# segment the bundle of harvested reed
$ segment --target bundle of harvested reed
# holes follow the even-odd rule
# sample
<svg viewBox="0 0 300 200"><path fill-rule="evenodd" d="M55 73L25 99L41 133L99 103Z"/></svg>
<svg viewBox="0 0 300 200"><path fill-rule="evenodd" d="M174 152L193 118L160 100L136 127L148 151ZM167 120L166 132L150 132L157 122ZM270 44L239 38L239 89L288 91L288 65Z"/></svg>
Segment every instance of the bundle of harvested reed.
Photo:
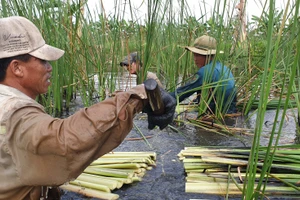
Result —
<svg viewBox="0 0 300 200"><path fill-rule="evenodd" d="M93 197L103 199L112 200L120 198L117 194L113 194L112 191L120 188L125 184L130 184L134 182L141 181L147 170L151 170L154 165L155 167L156 156L156 152L114 152L106 154L92 163L85 169L83 173L74 180L61 186L60 187L64 190L75 192L89 197Z"/></svg>
<svg viewBox="0 0 300 200"><path fill-rule="evenodd" d="M178 154L179 158L183 161L184 168L186 173L186 192L191 193L200 193L222 195L243 195L243 184L247 179L246 169L248 164L248 158L251 150L250 148L224 147L211 147L187 147ZM300 173L300 145L290 145L288 146L282 146L278 147L274 154L274 159L270 171L264 178L267 184L263 195L293 198L299 197L300 193L299 183ZM257 180L260 176L260 172L264 162L266 149L265 147L261 147L258 156L259 160L256 174Z"/></svg>

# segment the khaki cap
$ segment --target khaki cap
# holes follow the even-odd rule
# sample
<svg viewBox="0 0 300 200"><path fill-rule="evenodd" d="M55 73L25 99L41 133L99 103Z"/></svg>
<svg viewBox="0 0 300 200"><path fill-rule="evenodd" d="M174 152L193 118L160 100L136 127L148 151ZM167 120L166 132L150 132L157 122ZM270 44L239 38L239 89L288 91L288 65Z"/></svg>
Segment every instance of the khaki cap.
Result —
<svg viewBox="0 0 300 200"><path fill-rule="evenodd" d="M190 51L194 53L200 54L203 55L211 55L216 54L216 49L217 43L215 39L215 38L206 35L202 35L204 36L199 37L194 41L194 45L192 47L190 46L186 46L185 48Z"/></svg>
<svg viewBox="0 0 300 200"><path fill-rule="evenodd" d="M0 18L0 58L6 58L13 57L18 55L29 54L40 59L48 61L53 61L59 59L64 53L64 51L55 47L46 44L40 32L36 26L32 22L27 19L23 17L17 16L11 16L13 17Z"/></svg>

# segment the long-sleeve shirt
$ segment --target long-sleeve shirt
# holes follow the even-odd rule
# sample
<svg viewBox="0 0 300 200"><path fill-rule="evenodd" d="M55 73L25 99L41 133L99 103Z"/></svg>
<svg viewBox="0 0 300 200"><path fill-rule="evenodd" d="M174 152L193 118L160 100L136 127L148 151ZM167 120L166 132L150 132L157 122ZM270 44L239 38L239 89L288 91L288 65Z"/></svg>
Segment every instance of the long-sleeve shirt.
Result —
<svg viewBox="0 0 300 200"><path fill-rule="evenodd" d="M231 113L236 112L236 97L235 80L233 75L229 68L219 62L210 62L210 63L200 68L194 76L193 80L185 85L178 88L173 92L169 93L175 98L178 97L180 102L189 97L196 92L199 93L197 97L199 102L201 98L200 97L202 88L200 87L208 83L212 89L217 88L217 92L213 93L215 98L210 101L209 105L210 109L214 112L216 107L216 102L218 102L218 97L223 99L222 107L226 109L227 113Z"/></svg>
<svg viewBox="0 0 300 200"><path fill-rule="evenodd" d="M134 115L142 110L146 100L146 94L143 85L139 85L127 92L120 92L114 97L78 111L73 115L65 119L54 118L46 113L41 105L21 92L14 88L0 84L0 197L1 200L14 199L39 199L40 195L41 186L58 186L77 177L92 161L109 152L120 144L132 128ZM117 116L124 107L126 110L126 120L120 120Z"/></svg>

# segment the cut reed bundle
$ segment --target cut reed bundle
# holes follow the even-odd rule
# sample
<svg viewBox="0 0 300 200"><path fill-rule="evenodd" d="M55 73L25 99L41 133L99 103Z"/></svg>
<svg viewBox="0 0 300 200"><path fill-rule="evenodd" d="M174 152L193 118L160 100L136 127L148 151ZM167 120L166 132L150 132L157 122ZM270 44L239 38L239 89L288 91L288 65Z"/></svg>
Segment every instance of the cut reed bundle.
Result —
<svg viewBox="0 0 300 200"><path fill-rule="evenodd" d="M155 167L156 156L156 152L115 152L106 154L92 163L85 169L83 173L74 180L66 184L61 186L62 189L78 193L90 197L113 200L119 198L118 194L113 194L112 191L120 188L125 184L130 184L134 182L141 181L147 170L151 170L154 165Z"/></svg>
<svg viewBox="0 0 300 200"><path fill-rule="evenodd" d="M247 175L246 171L251 148L224 147L214 147L187 147L178 154L179 158L182 160L186 174L186 192L191 193L200 193L222 195L243 195L243 183L247 181ZM272 165L269 173L263 177L267 184L263 192L267 196L277 196L293 198L300 195L300 184L299 180L300 176L300 145L291 145L287 146L278 146L275 151ZM261 176L260 172L265 161L265 153L268 148L260 147L258 155L259 161L257 164L256 179L258 180Z"/></svg>

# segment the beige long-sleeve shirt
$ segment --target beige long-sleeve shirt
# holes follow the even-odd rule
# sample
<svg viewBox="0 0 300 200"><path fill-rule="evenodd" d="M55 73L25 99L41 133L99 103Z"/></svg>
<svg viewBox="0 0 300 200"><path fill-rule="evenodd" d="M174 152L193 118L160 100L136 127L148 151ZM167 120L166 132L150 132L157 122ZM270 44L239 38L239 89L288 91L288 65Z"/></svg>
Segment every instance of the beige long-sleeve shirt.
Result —
<svg viewBox="0 0 300 200"><path fill-rule="evenodd" d="M77 177L91 162L104 154L109 152L119 145L130 131L133 125L133 118L136 113L141 111L146 100L146 94L143 85L139 85L127 92L123 92L117 93L115 97L106 100L87 108L81 109L73 115L65 119L54 118L46 113L41 105L16 89L0 84L0 196L0 200L15 199L39 199L40 195L41 186L57 186ZM120 111L124 106L126 109L126 120L121 120L117 117Z"/></svg>

